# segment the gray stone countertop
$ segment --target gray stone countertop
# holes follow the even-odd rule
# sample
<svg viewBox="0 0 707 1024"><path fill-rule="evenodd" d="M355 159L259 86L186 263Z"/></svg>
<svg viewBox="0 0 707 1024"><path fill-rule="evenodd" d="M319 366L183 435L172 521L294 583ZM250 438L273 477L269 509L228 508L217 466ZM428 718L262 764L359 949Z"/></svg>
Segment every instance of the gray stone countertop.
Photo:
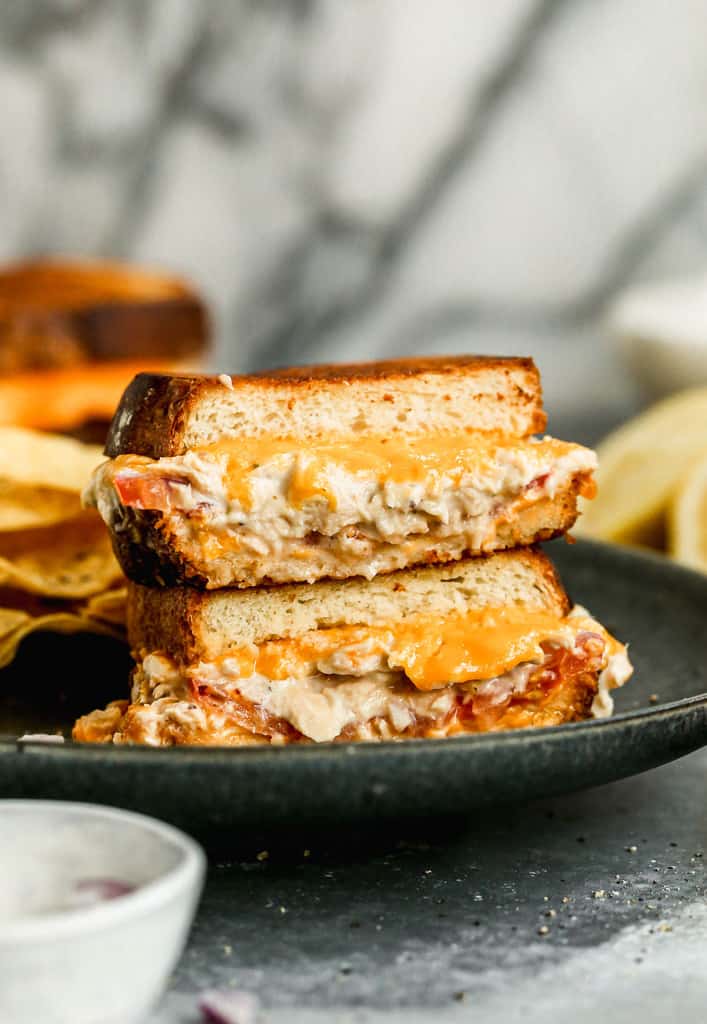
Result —
<svg viewBox="0 0 707 1024"><path fill-rule="evenodd" d="M705 866L707 749L643 775L573 795L459 818L456 822L409 822L371 832L322 837L294 833L268 844L268 851L213 856L206 890L190 942L167 996L150 1024L192 1024L198 1020L196 993L208 987L249 989L259 995L266 1024L325 1022L348 1024L484 1021L499 1022L560 1020L617 1022L704 1021L707 1013Z"/></svg>

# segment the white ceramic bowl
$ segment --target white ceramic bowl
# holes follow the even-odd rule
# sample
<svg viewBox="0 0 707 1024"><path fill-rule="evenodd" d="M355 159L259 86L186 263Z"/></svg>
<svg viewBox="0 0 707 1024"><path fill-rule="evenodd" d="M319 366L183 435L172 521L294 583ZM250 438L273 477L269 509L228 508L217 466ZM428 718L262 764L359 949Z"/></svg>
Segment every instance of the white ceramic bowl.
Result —
<svg viewBox="0 0 707 1024"><path fill-rule="evenodd" d="M177 830L145 816L94 805L61 802L0 800L0 1021L5 1024L125 1024L140 1021L158 999L184 947L203 882L206 860L198 844ZM116 882L132 890L124 895L83 906L75 905L103 888L116 890Z"/></svg>
<svg viewBox="0 0 707 1024"><path fill-rule="evenodd" d="M629 291L619 298L608 313L609 332L614 338L625 363L647 399L654 400L676 391L707 384L707 274L680 281L641 286Z"/></svg>

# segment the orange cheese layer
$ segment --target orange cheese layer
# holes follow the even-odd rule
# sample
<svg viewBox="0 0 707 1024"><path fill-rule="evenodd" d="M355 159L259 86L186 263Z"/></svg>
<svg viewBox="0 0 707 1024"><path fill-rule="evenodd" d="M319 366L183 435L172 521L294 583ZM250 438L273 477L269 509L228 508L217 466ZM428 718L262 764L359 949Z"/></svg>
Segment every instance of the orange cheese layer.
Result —
<svg viewBox="0 0 707 1024"><path fill-rule="evenodd" d="M158 372L177 369L175 362L149 360L141 362L127 361L19 373L0 379L0 424L12 424L38 429L69 429L91 419L110 419L124 390L137 373L147 370Z"/></svg>
<svg viewBox="0 0 707 1024"><path fill-rule="evenodd" d="M455 612L445 615L417 615L393 624L376 626L345 626L311 632L296 638L272 640L258 646L239 648L227 656L238 663L238 675L245 678L257 673L273 680L302 677L310 674L317 662L345 649L347 661L353 666L377 654L385 654L391 668L400 668L419 690L430 690L449 684L491 679L508 671L522 662L540 661L543 657L541 645L568 624L568 620L547 613L516 608L499 608L473 612Z"/></svg>
<svg viewBox="0 0 707 1024"><path fill-rule="evenodd" d="M288 499L297 508L319 495L336 509L336 490L329 479L333 468L351 475L374 476L380 483L403 484L432 483L444 477L454 487L466 473L494 468L501 452L511 452L520 459L543 460L548 468L566 454L581 450L581 446L549 438L539 441L462 432L419 435L361 436L331 440L313 440L304 447L301 442L287 438L273 439L265 438L222 441L197 453L208 457L226 456L226 487L229 497L248 510L251 506L251 474L265 463L277 462L279 457L298 455L288 483ZM587 484L587 497L592 497L591 485Z"/></svg>

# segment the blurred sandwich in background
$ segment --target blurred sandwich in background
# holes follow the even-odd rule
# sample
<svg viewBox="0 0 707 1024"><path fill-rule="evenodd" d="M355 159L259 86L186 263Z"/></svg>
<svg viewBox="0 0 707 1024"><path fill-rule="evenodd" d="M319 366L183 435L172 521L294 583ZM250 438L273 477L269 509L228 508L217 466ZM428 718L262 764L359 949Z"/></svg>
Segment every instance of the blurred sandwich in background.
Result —
<svg viewBox="0 0 707 1024"><path fill-rule="evenodd" d="M201 370L209 341L209 320L202 300L185 282L172 276L112 263L52 259L9 265L0 270L0 423L73 434L85 440L102 442L116 406L126 385L141 370L164 372Z"/></svg>

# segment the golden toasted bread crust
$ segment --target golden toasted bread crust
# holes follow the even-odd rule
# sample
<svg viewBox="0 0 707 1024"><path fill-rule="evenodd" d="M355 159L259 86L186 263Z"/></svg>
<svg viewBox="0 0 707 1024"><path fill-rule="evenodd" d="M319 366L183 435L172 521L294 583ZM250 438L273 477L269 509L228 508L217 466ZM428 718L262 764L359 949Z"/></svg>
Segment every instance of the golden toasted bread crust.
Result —
<svg viewBox="0 0 707 1024"><path fill-rule="evenodd" d="M333 399L355 387L376 387L376 397L381 402L393 401L393 392L414 385L415 378L436 378L470 382L491 372L501 374L514 401L524 412L528 434L541 432L546 425L539 374L532 359L479 356L441 357L349 364L326 364L314 366L284 368L245 376L231 376L229 389L251 400L261 395L281 395L296 416L297 402L309 394L326 391ZM107 455L136 454L156 458L183 454L186 449L185 436L188 422L199 403L223 392L224 382L220 376L178 375L146 373L137 376L126 390L112 422L105 449ZM522 375L523 383L512 383L512 375ZM391 393L386 393L385 384L390 384Z"/></svg>
<svg viewBox="0 0 707 1024"><path fill-rule="evenodd" d="M93 262L38 261L15 265L0 273L0 373L7 373L66 368L92 362L165 360L176 365L187 357L206 349L210 332L208 315L199 297L180 279L114 264Z"/></svg>
<svg viewBox="0 0 707 1024"><path fill-rule="evenodd" d="M295 382L307 387L319 381L346 383L356 380L390 381L418 376L425 373L454 374L460 371L498 369L523 369L531 374L538 374L533 359L526 357L499 357L498 356L473 355L412 357L388 360L351 363L317 364L272 369L254 373L253 377L261 381L276 385L284 380L290 383Z"/></svg>
<svg viewBox="0 0 707 1024"><path fill-rule="evenodd" d="M301 599L326 598L333 593L359 595L361 589L372 585L359 579L340 582L325 581L312 584L286 584L276 587L240 590L203 592L189 587L154 588L130 582L128 586L126 612L128 641L137 658L151 651L164 651L181 664L187 665L201 659L210 647L205 621L210 605L227 599L237 611L241 602L245 605L272 600L281 604L296 603ZM494 563L502 568L507 562L520 564L538 578L534 586L544 593L546 602L550 598L558 615L566 615L571 607L571 602L550 559L536 547L526 547L491 554L442 566L430 566L391 573L384 577L382 582L390 591L405 590L407 581L448 577L462 571L467 563L486 563L492 571Z"/></svg>

